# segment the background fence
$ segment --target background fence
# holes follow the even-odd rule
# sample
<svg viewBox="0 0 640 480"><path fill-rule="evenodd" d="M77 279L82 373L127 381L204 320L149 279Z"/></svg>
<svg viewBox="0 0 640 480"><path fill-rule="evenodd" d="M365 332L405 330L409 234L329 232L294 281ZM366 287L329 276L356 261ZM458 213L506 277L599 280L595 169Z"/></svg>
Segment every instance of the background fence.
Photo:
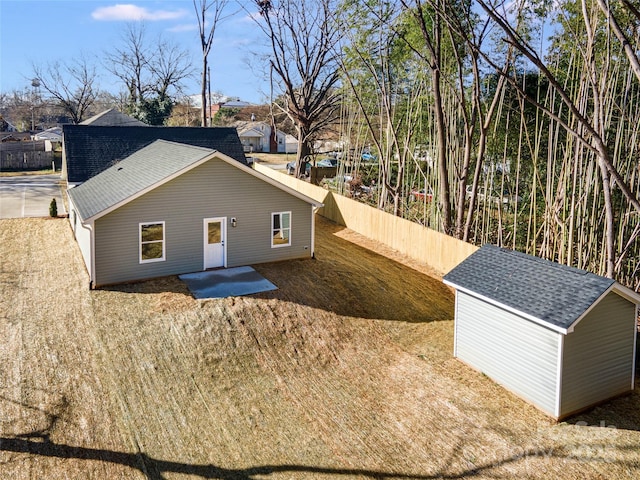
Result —
<svg viewBox="0 0 640 480"><path fill-rule="evenodd" d="M54 160L54 151L45 151L45 141L33 141L31 142L10 142L0 144L0 171L15 170L29 170L50 169Z"/></svg>
<svg viewBox="0 0 640 480"><path fill-rule="evenodd" d="M284 184L313 199L324 203L324 207L318 211L320 215L346 227L369 238L380 242L419 262L425 263L442 273L446 273L465 259L479 247L462 241L412 222L390 214L298 179L283 172L275 170L267 166L256 163L254 166L256 170Z"/></svg>

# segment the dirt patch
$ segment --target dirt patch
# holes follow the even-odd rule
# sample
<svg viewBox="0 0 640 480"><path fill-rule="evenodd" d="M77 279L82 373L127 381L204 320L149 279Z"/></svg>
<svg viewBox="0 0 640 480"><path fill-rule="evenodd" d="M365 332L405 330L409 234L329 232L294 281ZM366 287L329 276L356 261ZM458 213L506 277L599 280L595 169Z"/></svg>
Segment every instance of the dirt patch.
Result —
<svg viewBox="0 0 640 480"><path fill-rule="evenodd" d="M0 274L0 478L240 478L484 478L635 478L640 472L640 400L636 394L613 401L559 426L481 375L452 358L453 296L437 277L425 275L426 266L407 267L405 260L375 245L364 248L368 241L336 225L318 220L316 259L255 266L280 289L253 296L196 302L176 277L91 292L66 221L31 220L0 221L0 240L3 254Z"/></svg>

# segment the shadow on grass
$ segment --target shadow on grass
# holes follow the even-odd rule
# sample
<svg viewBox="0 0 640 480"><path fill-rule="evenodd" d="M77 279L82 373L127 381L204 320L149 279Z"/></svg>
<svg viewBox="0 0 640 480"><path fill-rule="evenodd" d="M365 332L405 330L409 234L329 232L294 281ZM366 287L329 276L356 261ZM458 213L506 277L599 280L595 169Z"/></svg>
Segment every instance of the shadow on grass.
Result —
<svg viewBox="0 0 640 480"><path fill-rule="evenodd" d="M291 472L304 472L331 475L359 475L372 478L407 479L429 479L435 477L427 476L402 474L381 472L369 470L328 468L299 465L268 465L252 467L244 469L229 469L211 465L189 464L155 459L143 453L128 453L109 450L80 447L54 443L49 441L36 441L24 438L8 438L0 437L0 451L29 454L57 458L107 462L124 466L140 472L149 480L162 480L164 474L173 473L192 475L206 479L252 479L260 475Z"/></svg>
<svg viewBox="0 0 640 480"><path fill-rule="evenodd" d="M315 259L294 260L252 265L255 270L279 288L275 290L252 295L253 298L281 300L331 312L344 316L410 322L428 322L453 319L454 305L452 292L437 278L431 277L389 258L337 236L346 228L319 217L317 221ZM155 294L167 292L191 295L184 283L174 276L144 282L100 288L109 291L139 294Z"/></svg>
<svg viewBox="0 0 640 480"><path fill-rule="evenodd" d="M481 476L496 468L510 464L514 464L530 458L542 458L546 460L553 458L579 460L575 455L563 451L562 447L550 448L536 448L528 449L495 461L485 463L454 473L439 473L431 475L379 471L375 470L351 468L335 468L304 465L265 465L239 469L229 469L210 464L192 464L156 459L143 453L131 453L109 450L74 446L52 442L47 439L41 441L22 437L0 437L0 451L29 454L52 458L71 459L106 462L124 466L140 472L149 480L162 480L164 474L176 473L195 476L205 479L236 480L254 480L256 477L281 473L305 473L338 476L358 476L376 479L414 479L418 480L441 479L458 479ZM594 457L590 452L589 461L606 462L612 461L605 458ZM618 461L616 463L632 467L634 462ZM597 448L606 449L606 444L591 446Z"/></svg>
<svg viewBox="0 0 640 480"><path fill-rule="evenodd" d="M253 265L257 271L278 286L278 290L256 294L254 298L275 299L296 303L314 308L330 311L339 315L364 318L411 322L427 322L453 319L454 308L453 295L440 279L428 276L401 263L344 239L337 235L346 228L318 217L317 223L315 259Z"/></svg>

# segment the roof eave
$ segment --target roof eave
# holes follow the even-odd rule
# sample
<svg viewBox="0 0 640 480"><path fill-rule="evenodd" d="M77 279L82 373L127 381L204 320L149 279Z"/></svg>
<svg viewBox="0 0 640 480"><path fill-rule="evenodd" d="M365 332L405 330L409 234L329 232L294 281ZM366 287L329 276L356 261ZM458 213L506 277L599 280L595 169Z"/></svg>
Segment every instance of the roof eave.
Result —
<svg viewBox="0 0 640 480"><path fill-rule="evenodd" d="M112 212L138 198L170 181L191 170L201 165L214 157L218 152L213 150L211 153L172 174L153 184L143 189L115 204L85 219L85 223L92 223L96 220Z"/></svg>
<svg viewBox="0 0 640 480"><path fill-rule="evenodd" d="M564 328L522 311L502 303L461 286L446 279L442 281L447 285L452 287L457 290L484 301L492 305L524 318L532 322L551 330L564 335L568 334L570 329ZM577 320L572 323L573 326L577 321Z"/></svg>
<svg viewBox="0 0 640 480"><path fill-rule="evenodd" d="M216 151L216 156L227 163L255 177L268 183L273 186L318 208L324 207L324 204L293 189L284 184L261 173L246 165L245 165L222 153Z"/></svg>

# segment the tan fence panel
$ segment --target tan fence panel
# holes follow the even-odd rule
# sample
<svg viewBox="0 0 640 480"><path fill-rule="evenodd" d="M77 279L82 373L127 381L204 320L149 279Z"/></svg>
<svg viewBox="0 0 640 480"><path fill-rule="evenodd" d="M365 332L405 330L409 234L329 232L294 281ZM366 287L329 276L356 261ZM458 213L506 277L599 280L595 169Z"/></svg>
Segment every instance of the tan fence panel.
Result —
<svg viewBox="0 0 640 480"><path fill-rule="evenodd" d="M316 200L323 202L325 206L318 212L323 216L369 238L380 242L419 262L426 263L443 274L449 271L477 250L476 246L459 240L423 226L329 191L263 165L255 164L256 170Z"/></svg>

